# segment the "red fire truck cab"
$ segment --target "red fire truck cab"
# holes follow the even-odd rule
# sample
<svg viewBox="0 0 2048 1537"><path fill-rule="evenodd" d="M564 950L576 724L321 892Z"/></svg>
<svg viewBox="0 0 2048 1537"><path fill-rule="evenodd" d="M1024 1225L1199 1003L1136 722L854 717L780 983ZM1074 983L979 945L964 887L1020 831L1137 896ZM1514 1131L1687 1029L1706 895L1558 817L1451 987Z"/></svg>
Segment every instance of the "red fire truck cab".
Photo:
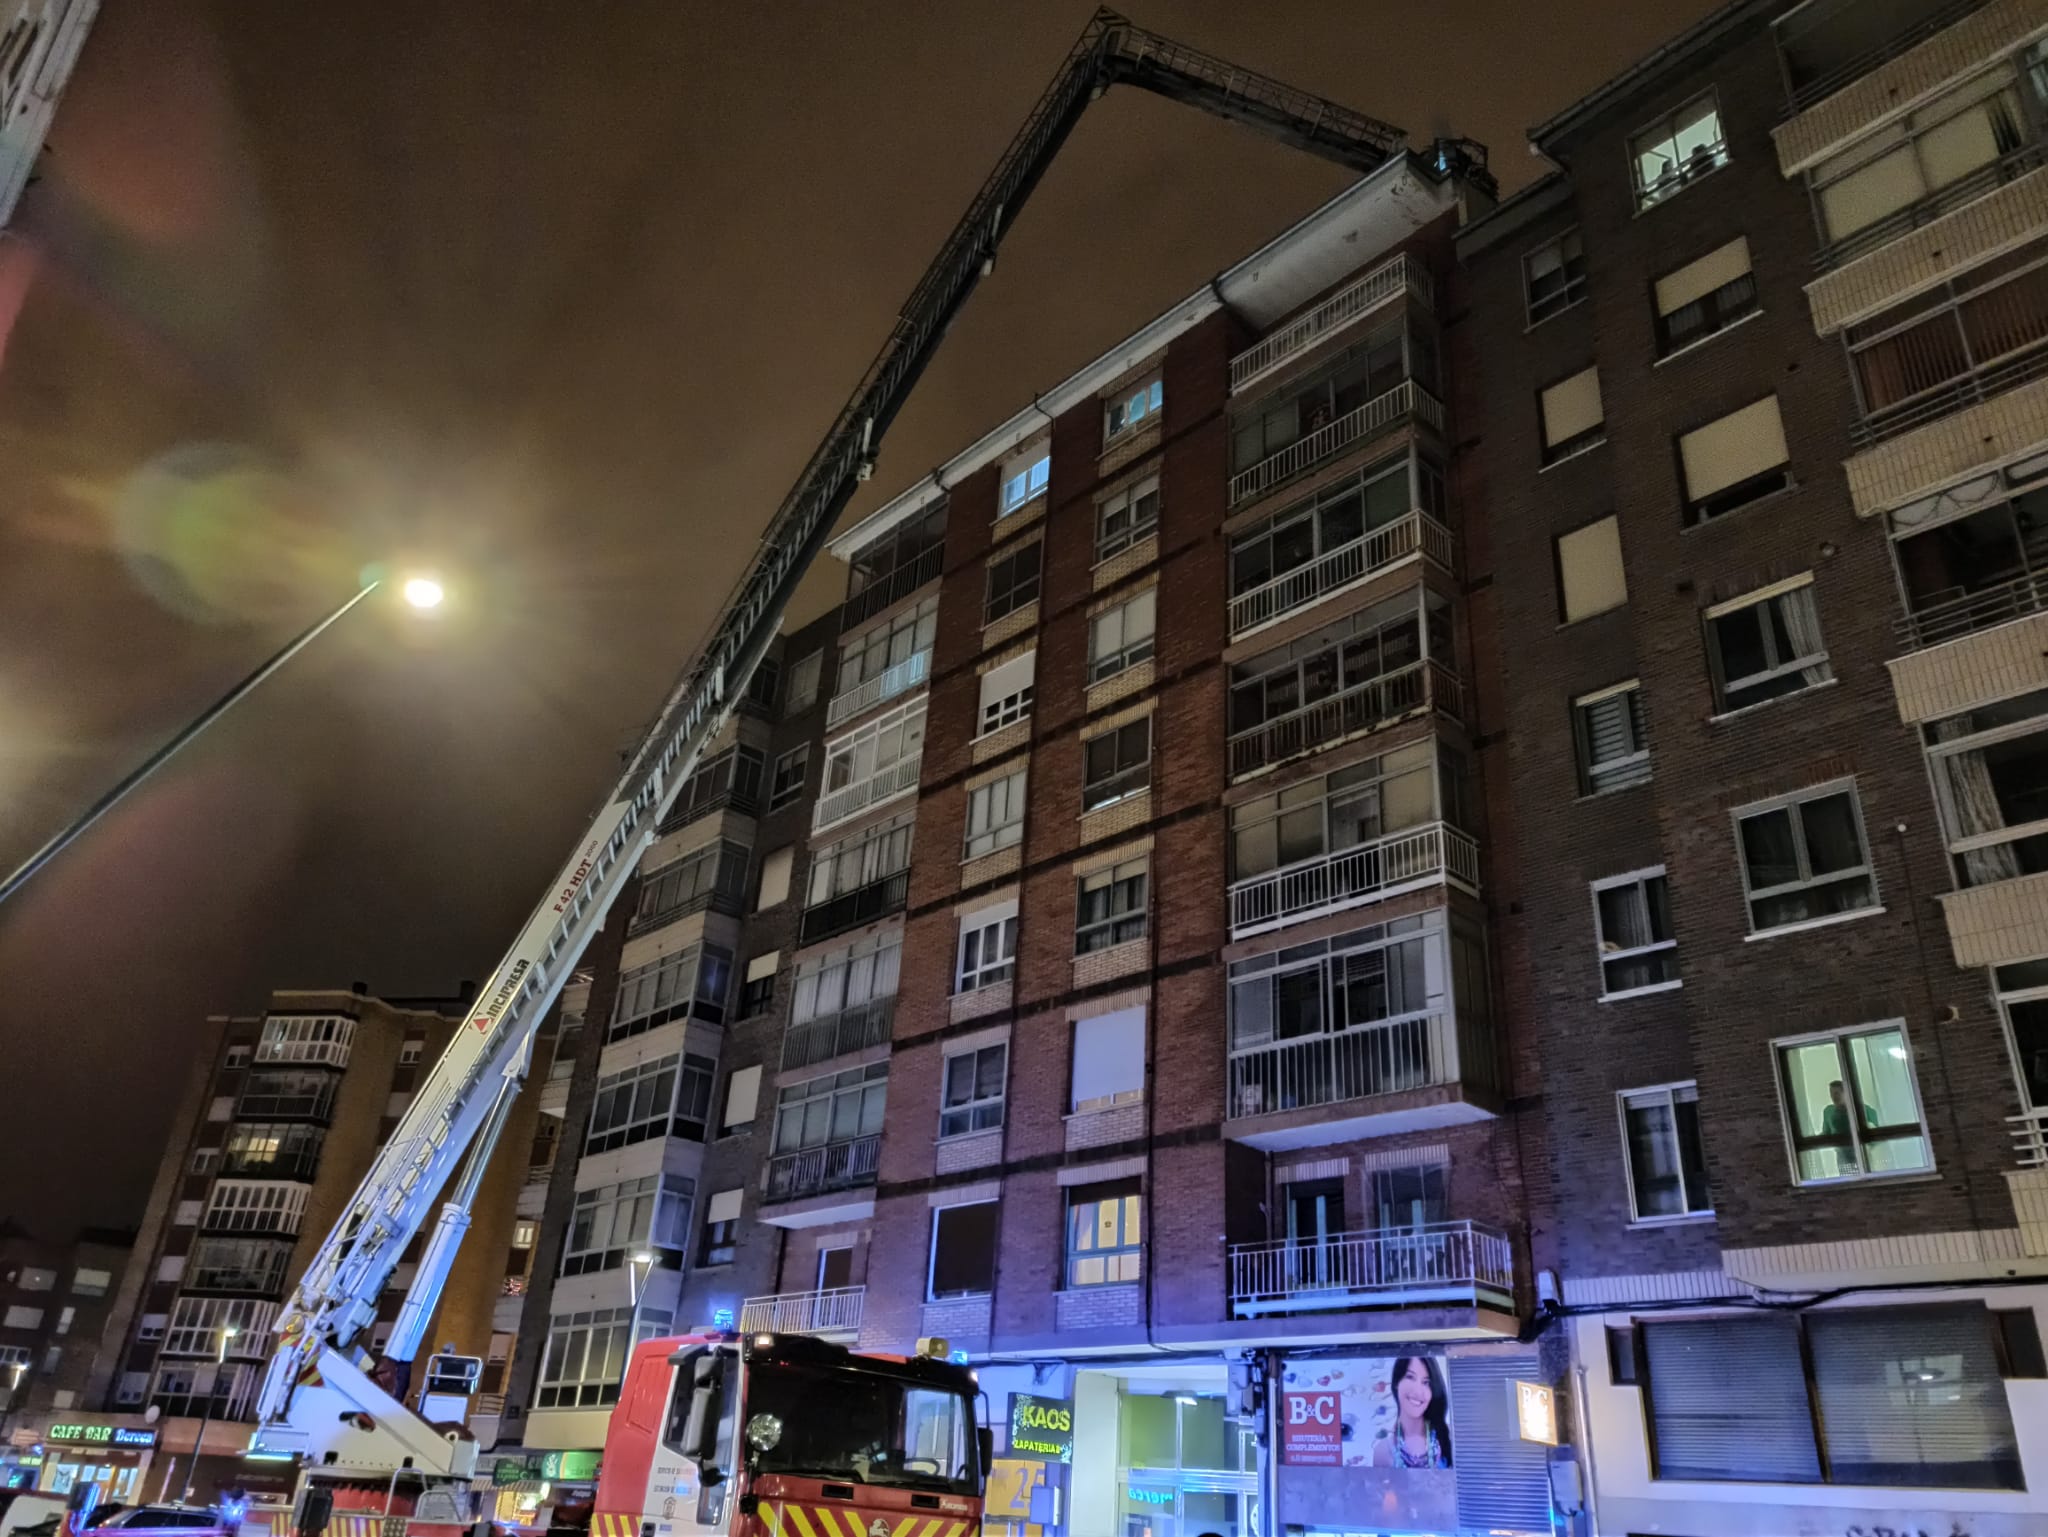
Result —
<svg viewBox="0 0 2048 1537"><path fill-rule="evenodd" d="M644 1341L635 1348L607 1437L589 1537L691 1537L712 1532L738 1537L968 1537L979 1532L992 1441L976 1416L979 1393L972 1371L944 1360L944 1341L922 1342L924 1353L907 1357L856 1353L808 1336L760 1334L747 1336L699 1335Z"/></svg>

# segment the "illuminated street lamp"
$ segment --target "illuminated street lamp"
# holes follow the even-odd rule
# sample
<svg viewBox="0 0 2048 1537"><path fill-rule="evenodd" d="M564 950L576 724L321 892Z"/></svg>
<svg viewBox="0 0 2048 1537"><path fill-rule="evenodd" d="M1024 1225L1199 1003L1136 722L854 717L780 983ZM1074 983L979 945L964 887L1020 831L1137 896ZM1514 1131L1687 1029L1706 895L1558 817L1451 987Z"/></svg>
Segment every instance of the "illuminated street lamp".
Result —
<svg viewBox="0 0 2048 1537"><path fill-rule="evenodd" d="M194 1443L181 1499L188 1504L194 1496L197 1467L203 1448L204 1435L209 1426L213 1401L220 1393L229 1344L241 1332L236 1326L226 1325L221 1328L216 1353L216 1375L212 1390L205 1400L201 1421Z"/></svg>
<svg viewBox="0 0 2048 1537"><path fill-rule="evenodd" d="M382 577L370 579L359 591L291 641L207 708L35 852L0 883L0 903L4 903L59 854L179 752L318 637L382 585ZM445 595L442 585L432 577L416 576L405 581L400 592L408 606L423 611L438 607Z"/></svg>

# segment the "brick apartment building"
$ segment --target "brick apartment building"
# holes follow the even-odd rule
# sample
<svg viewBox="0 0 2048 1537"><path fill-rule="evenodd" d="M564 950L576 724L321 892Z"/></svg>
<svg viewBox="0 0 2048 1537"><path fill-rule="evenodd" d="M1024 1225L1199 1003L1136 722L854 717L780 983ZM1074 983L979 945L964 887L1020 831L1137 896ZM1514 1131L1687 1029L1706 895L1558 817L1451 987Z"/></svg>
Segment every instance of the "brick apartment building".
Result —
<svg viewBox="0 0 2048 1537"><path fill-rule="evenodd" d="M1647 1531L2038 1530L2048 1515L2048 1398L2037 1328L2048 1258L2047 550L2036 487L2047 471L2048 5L1740 0L1531 133L1556 171L1497 206L1485 175L1454 153L1392 162L1066 380L833 542L850 575L839 612L791 635L669 820L591 965L580 1049L551 1089L566 1152L527 1187L541 1225L506 1384L504 1434L531 1449L596 1450L629 1333L683 1325L800 1330L883 1350L941 1334L979 1366L1001 1435L1014 1394L1071 1410L1070 1461L1008 1457L990 1519L1069 1532L1355 1530L1361 1509L1405 1532ZM1563 1447L1518 1436L1513 1384L1555 1391ZM1448 1395L1449 1419L1401 1420L1399 1406Z"/></svg>
<svg viewBox="0 0 2048 1537"><path fill-rule="evenodd" d="M0 1487L32 1488L45 1481L67 1483L75 1474L78 1457L72 1448L81 1438L63 1433L88 1398L103 1331L116 1302L135 1237L130 1231L84 1228L68 1244L40 1240L10 1223L0 1223L0 1392L4 1392L4 1413L0 1413Z"/></svg>

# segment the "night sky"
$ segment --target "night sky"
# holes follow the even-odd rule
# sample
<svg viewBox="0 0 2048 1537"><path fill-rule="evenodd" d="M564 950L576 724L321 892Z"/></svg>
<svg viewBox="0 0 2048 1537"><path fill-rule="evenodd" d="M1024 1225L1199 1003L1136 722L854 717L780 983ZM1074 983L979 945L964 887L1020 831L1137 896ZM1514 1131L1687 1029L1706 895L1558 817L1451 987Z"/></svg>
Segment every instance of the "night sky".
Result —
<svg viewBox="0 0 2048 1537"><path fill-rule="evenodd" d="M701 5L687 2L343 4L106 0L0 262L0 865L11 866L267 651L348 593L364 565L426 563L447 577L452 602L430 622L366 604L0 913L0 1034L8 1093L0 1121L0 1208L49 1233L137 1218L204 1015L258 1009L270 987L367 984L380 993L438 992L487 972L579 830L899 304L1088 18L1083 3ZM1116 92L1090 110L894 431L858 516L1344 186L1345 172L1145 93ZM1505 190L1537 173L1522 134L1710 8L1705 0L1580 0L1576 3L1145 0L1135 21L1429 137L1448 130L1487 142ZM801 620L833 596L817 579Z"/></svg>

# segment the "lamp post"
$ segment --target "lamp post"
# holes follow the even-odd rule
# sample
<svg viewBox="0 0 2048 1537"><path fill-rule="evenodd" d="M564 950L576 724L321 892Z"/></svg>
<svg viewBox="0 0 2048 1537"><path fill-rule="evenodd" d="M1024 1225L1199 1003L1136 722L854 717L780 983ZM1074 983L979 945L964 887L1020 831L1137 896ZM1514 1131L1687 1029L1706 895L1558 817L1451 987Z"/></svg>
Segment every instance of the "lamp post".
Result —
<svg viewBox="0 0 2048 1537"><path fill-rule="evenodd" d="M631 1301L631 1313L628 1338L623 1355L620 1384L622 1394L637 1339L642 1304L646 1285L656 1258L651 1252L643 1250L632 1255L627 1268Z"/></svg>
<svg viewBox="0 0 2048 1537"><path fill-rule="evenodd" d="M382 585L382 578L375 578L319 621L308 627L183 727L175 736L160 746L75 819L46 842L0 882L0 904L5 902L69 845L75 841L194 739ZM401 592L408 605L421 610L437 607L445 595L440 584L428 577L414 577L404 582Z"/></svg>
<svg viewBox="0 0 2048 1537"><path fill-rule="evenodd" d="M209 1426L213 1401L219 1395L230 1341L241 1331L233 1325L222 1326L216 1353L216 1375L212 1390L206 1398L181 1497L183 1502L191 1502L195 1492L197 1466L203 1451L204 1436Z"/></svg>

